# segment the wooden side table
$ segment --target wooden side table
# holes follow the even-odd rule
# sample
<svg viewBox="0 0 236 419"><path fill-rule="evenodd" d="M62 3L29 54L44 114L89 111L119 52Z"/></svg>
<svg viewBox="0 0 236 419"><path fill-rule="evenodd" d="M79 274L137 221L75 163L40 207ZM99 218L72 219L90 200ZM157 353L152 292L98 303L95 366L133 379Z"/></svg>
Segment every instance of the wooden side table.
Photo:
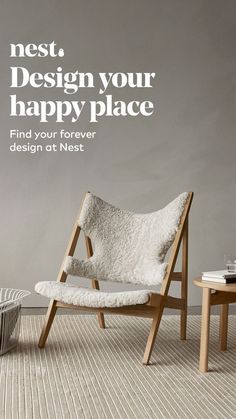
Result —
<svg viewBox="0 0 236 419"><path fill-rule="evenodd" d="M219 344L219 350L223 351L227 349L227 341L228 319L228 304L232 303L236 303L236 284L220 284L212 282L202 281L200 277L193 280L195 285L202 288L202 309L201 332L200 351L200 355L199 370L202 372L208 372L208 361L209 341L210 319L210 310L212 305L221 305L220 314Z"/></svg>

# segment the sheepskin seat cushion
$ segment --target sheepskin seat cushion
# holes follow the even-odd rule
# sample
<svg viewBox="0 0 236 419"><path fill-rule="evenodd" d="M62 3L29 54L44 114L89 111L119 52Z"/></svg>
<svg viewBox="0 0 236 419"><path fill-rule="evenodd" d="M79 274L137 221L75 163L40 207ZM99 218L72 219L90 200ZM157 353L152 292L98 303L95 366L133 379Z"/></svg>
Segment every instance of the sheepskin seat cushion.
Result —
<svg viewBox="0 0 236 419"><path fill-rule="evenodd" d="M158 211L146 214L136 214L132 212L116 208L90 193L87 193L79 216L78 223L81 228L92 241L94 254L88 260L81 260L74 257L67 257L64 264L64 270L67 274L94 279L112 281L125 282L150 286L161 284L168 264L163 261L168 250L173 243L188 195L187 191L180 195L165 207Z"/></svg>
<svg viewBox="0 0 236 419"><path fill-rule="evenodd" d="M141 304L146 304L149 300L150 296L150 292L146 290L140 290L121 292L106 292L85 288L79 288L71 284L52 281L44 281L36 284L35 289L36 292L44 296L67 304L71 304L77 306L97 308L114 307L118 307Z"/></svg>

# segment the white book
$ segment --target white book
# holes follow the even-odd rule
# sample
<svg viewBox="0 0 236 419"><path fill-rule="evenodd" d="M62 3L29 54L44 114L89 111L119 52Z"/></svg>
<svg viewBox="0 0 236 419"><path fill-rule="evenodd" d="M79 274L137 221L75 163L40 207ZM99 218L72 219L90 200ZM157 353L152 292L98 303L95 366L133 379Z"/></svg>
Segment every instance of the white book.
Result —
<svg viewBox="0 0 236 419"><path fill-rule="evenodd" d="M230 272L226 270L221 270L217 271L203 272L202 277L202 278L204 277L220 279L236 278L236 272Z"/></svg>
<svg viewBox="0 0 236 419"><path fill-rule="evenodd" d="M236 283L236 277L226 278L214 278L212 277L202 276L202 281L208 282L212 282L216 283L225 284Z"/></svg>

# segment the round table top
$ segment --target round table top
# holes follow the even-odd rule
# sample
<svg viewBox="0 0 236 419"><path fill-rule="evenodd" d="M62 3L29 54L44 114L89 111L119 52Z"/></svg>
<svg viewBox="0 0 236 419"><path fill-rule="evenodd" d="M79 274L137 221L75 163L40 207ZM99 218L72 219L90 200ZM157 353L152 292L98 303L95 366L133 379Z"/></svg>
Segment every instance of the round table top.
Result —
<svg viewBox="0 0 236 419"><path fill-rule="evenodd" d="M200 287L203 288L209 288L215 290L229 292L236 292L236 283L228 284L223 284L215 282L210 281L208 282L204 280L203 282L200 276L199 278L195 278L193 282L194 282L195 285Z"/></svg>

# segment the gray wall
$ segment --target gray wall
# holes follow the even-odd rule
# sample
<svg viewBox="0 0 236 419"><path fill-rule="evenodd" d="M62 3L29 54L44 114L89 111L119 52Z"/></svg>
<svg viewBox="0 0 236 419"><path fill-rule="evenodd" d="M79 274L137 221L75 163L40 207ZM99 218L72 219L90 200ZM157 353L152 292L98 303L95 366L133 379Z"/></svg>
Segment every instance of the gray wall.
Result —
<svg viewBox="0 0 236 419"><path fill-rule="evenodd" d="M223 267L224 253L236 251L235 226L235 177L236 171L235 120L235 73L236 1L204 0L153 0L149 1L71 0L64 1L6 0L1 2L1 145L1 218L1 286L21 287L32 290L38 280L55 280L76 214L84 191L89 190L118 206L140 212L152 211L164 205L182 191L193 190L195 194L190 223L190 251L189 300L191 305L200 304L200 293L192 285L192 278L203 271ZM104 118L96 125L97 139L81 154L11 154L8 150L10 129L57 129L56 123L51 122L41 127L37 119L13 119L9 117L10 71L9 46L11 42L51 42L52 40L65 49L65 60L39 59L17 60L18 65L24 65L33 71L50 71L60 64L68 71L78 68L82 71L101 72L116 71L151 71L159 74L152 91L140 90L134 95L140 99L148 97L155 102L157 112L152 118ZM86 130L95 129L88 123L86 114L76 126L66 123L62 127L70 130ZM25 302L30 306L45 306L47 301L34 294ZM41 98L43 93L25 89L19 92L19 96ZM134 94L128 89L112 94L131 100ZM51 89L44 97L56 99L58 94Z"/></svg>

